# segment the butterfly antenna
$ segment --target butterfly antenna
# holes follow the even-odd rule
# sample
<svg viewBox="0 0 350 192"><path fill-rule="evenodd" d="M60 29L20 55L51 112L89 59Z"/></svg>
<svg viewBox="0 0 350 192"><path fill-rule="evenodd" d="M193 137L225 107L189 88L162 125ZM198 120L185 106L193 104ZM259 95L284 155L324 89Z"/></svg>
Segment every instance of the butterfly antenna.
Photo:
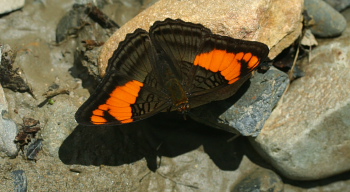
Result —
<svg viewBox="0 0 350 192"><path fill-rule="evenodd" d="M238 138L238 137L242 135L239 133L238 134L234 134L236 135L232 137L227 140L227 143L231 142Z"/></svg>
<svg viewBox="0 0 350 192"><path fill-rule="evenodd" d="M187 120L187 113L185 112L182 113L184 120Z"/></svg>

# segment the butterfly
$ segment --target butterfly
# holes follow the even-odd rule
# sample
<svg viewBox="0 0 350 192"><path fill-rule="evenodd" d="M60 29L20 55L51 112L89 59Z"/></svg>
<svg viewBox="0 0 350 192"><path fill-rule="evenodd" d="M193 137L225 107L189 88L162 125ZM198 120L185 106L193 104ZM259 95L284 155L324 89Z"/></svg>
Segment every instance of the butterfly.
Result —
<svg viewBox="0 0 350 192"><path fill-rule="evenodd" d="M169 18L162 21L157 21L150 27L149 32L143 29L136 29L133 33L127 34L125 40L121 42L109 60L105 76L92 95L78 110L75 115L76 121L83 125L117 125L129 123L144 119L160 112L176 110L184 114L190 109L213 101L225 99L233 95L242 84L250 78L251 74L267 56L269 52L268 46L259 42L242 40L214 34L207 28L202 25L183 21L179 19L174 20Z"/></svg>

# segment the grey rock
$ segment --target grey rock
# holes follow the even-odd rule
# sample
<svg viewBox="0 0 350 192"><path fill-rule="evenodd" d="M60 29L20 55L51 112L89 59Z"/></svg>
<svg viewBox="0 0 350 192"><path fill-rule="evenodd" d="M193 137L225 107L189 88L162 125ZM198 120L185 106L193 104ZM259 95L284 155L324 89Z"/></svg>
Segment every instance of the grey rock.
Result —
<svg viewBox="0 0 350 192"><path fill-rule="evenodd" d="M79 30L85 25L86 25L86 20L87 14L85 13L86 9L85 6L76 4L77 5L74 5L72 10L71 10L63 17L61 19L57 25L56 32L56 43L60 43L64 40L65 40L68 35L72 36L76 36Z"/></svg>
<svg viewBox="0 0 350 192"><path fill-rule="evenodd" d="M242 86L241 90L234 96L224 101L214 102L191 110L190 116L201 123L231 132L236 133L238 131L245 136L257 136L263 127L265 122L268 118L287 87L289 83L288 75L274 68L272 68L265 73L255 73L254 77L251 80L250 86L246 84ZM243 89L249 86L247 90Z"/></svg>
<svg viewBox="0 0 350 192"><path fill-rule="evenodd" d="M330 5L335 9L338 11L341 11L345 9L350 6L350 0L323 0Z"/></svg>
<svg viewBox="0 0 350 192"><path fill-rule="evenodd" d="M17 127L15 123L11 120L6 118L5 116L7 115L8 111L8 106L3 90L2 86L0 84L0 153L4 153L7 156L11 157L15 157L16 156L18 151L15 142L14 144L14 140L17 134Z"/></svg>
<svg viewBox="0 0 350 192"><path fill-rule="evenodd" d="M21 8L24 6L25 0L11 0L13 1L0 0L0 14L4 14Z"/></svg>
<svg viewBox="0 0 350 192"><path fill-rule="evenodd" d="M16 171L12 171L12 173L14 181L15 188L14 191L17 192L26 192L27 190L27 178L24 170L14 170Z"/></svg>
<svg viewBox="0 0 350 192"><path fill-rule="evenodd" d="M270 170L259 168L247 176L242 180L233 188L232 192L251 192L255 191L258 192L262 191L277 192L282 192L284 187L282 186L284 185L281 179L277 174Z"/></svg>
<svg viewBox="0 0 350 192"><path fill-rule="evenodd" d="M27 153L26 155L27 159L32 160L36 160L38 154L42 149L43 145L42 142L43 140L41 139L37 139L37 140L33 142L28 146Z"/></svg>
<svg viewBox="0 0 350 192"><path fill-rule="evenodd" d="M332 37L340 35L345 29L347 24L347 23L345 19L338 11L333 8L328 4L321 0L305 0L304 5L305 3L305 9L306 9L309 16L313 18L314 22L314 24L311 28L312 33L317 36L322 37Z"/></svg>
<svg viewBox="0 0 350 192"><path fill-rule="evenodd" d="M305 76L293 82L279 104L274 110L270 117L266 122L264 128L260 134L256 139L251 139L252 144L260 154L282 174L286 177L297 180L313 180L325 178L345 172L350 170L350 120L350 102L349 98L350 92L350 67L349 30L346 30L347 33L338 38L331 41L324 41L312 51L310 58L306 58L301 64L301 69L305 72Z"/></svg>
<svg viewBox="0 0 350 192"><path fill-rule="evenodd" d="M0 152L4 152L7 156L11 157L15 157L18 153L18 151L15 142L14 144L14 140L17 134L17 127L15 123L11 120L7 119L1 119L2 123L0 130L1 137L0 146Z"/></svg>

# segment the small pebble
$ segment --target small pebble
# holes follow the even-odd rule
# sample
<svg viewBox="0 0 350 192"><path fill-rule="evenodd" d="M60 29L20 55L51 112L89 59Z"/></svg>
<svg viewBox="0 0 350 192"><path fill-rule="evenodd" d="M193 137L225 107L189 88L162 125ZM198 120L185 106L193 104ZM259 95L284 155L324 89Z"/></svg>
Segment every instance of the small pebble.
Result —
<svg viewBox="0 0 350 192"><path fill-rule="evenodd" d="M232 191L235 192L250 192L254 191L258 192L261 191L278 192L282 192L283 190L283 183L281 179L277 174L270 170L266 169L257 169L238 183L234 188Z"/></svg>
<svg viewBox="0 0 350 192"><path fill-rule="evenodd" d="M315 24L311 27L311 30L313 34L319 37L333 37L341 35L341 33L345 30L347 23L345 19L338 11L333 8L328 4L321 0L305 0L304 4L306 9L309 16L313 18Z"/></svg>
<svg viewBox="0 0 350 192"><path fill-rule="evenodd" d="M14 182L15 189L13 190L16 192L26 192L27 190L27 178L24 170L14 170L16 171L12 171Z"/></svg>

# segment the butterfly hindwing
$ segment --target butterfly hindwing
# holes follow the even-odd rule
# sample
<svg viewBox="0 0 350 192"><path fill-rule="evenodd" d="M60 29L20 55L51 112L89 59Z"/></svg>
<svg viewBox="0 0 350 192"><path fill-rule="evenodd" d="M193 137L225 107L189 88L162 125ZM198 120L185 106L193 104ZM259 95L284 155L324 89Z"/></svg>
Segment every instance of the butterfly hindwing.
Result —
<svg viewBox="0 0 350 192"><path fill-rule="evenodd" d="M164 109L169 106L167 95L162 93L159 89L161 89L156 82L153 71L155 55L148 33L144 30L138 29L133 33L127 35L125 40L119 44L118 48L110 59L106 75L95 91L90 97L79 109L76 114L76 119L78 123L88 125L114 125L126 123L146 118Z"/></svg>

